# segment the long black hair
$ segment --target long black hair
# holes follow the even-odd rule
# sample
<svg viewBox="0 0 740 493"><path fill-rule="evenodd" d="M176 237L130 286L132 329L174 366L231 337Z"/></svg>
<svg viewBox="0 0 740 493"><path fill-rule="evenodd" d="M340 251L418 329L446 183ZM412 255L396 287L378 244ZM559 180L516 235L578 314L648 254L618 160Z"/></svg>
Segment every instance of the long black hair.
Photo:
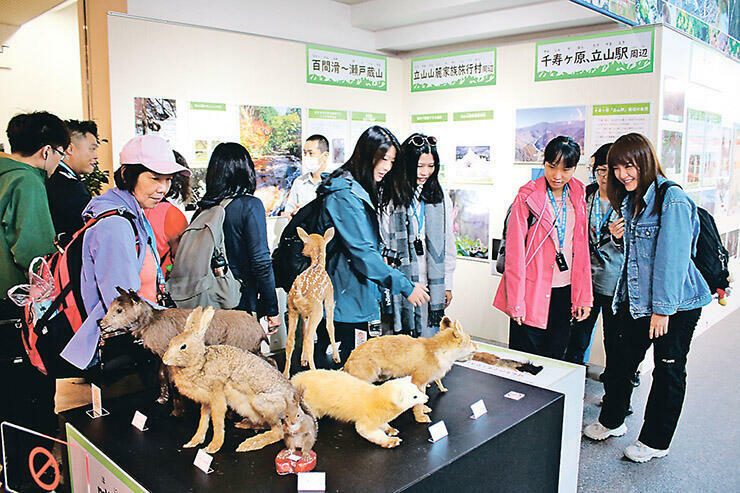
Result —
<svg viewBox="0 0 740 493"><path fill-rule="evenodd" d="M391 131L384 127L378 126L372 126L363 132L359 138L352 154L347 162L331 174L330 178L349 172L352 176L368 193L376 209L385 207L392 200L396 203L407 203L411 192L405 184L406 182L400 143ZM396 148L396 159L391 169L378 185L374 179L374 169L378 160L382 158L391 147Z"/></svg>
<svg viewBox="0 0 740 493"><path fill-rule="evenodd" d="M412 190L409 203L401 204L405 206L410 205L411 199L417 186L418 166L419 157L423 154L431 154L434 161L434 170L423 186L420 196L420 200L430 204L434 204L442 202L443 198L443 191L438 179L440 168L440 161L436 146L430 143L427 135L419 133L412 133L401 145L403 159L406 170L405 170L407 186ZM422 142L421 146L411 141Z"/></svg>
<svg viewBox="0 0 740 493"><path fill-rule="evenodd" d="M199 204L200 208L207 208L226 198L249 194L253 194L256 188L256 176L252 159L245 147L237 142L219 143L211 155L206 173L206 193Z"/></svg>

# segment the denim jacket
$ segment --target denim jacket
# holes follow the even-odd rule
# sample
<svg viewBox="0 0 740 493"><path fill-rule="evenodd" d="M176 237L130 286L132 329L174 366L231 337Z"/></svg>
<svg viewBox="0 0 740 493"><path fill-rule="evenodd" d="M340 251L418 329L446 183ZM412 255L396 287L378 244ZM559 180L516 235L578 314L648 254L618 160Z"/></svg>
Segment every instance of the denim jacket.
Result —
<svg viewBox="0 0 740 493"><path fill-rule="evenodd" d="M634 203L634 193L627 194L620 208L625 219L625 257L613 304L615 314L618 306L628 300L630 313L633 318L645 317L653 314L668 315L701 307L710 303L712 298L708 285L692 261L700 229L696 206L678 186L669 187L666 191L660 214L654 214L653 209L657 188L654 182L648 189L643 198L645 206L637 217L633 219ZM659 176L657 180L657 186L667 180Z"/></svg>

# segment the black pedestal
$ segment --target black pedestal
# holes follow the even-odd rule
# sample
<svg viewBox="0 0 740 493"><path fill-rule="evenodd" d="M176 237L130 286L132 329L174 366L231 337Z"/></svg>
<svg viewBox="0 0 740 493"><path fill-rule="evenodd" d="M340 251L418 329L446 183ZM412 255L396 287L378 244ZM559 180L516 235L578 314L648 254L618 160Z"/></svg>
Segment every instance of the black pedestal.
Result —
<svg viewBox="0 0 740 493"><path fill-rule="evenodd" d="M350 424L340 423L327 418L320 421L318 440L314 450L318 456L316 471L326 471L327 491L363 492L418 491L497 491L552 492L557 491L564 401L564 395L461 367L455 366L443 382L450 391L442 395L433 383L428 390L431 421L445 420L449 436L435 443L429 443L428 425L416 423L410 410L391 424L399 430L403 442L396 449L383 449L361 438ZM191 465L197 450L180 448L196 431L198 411L178 419L164 415L149 395L143 394L102 402L111 415L92 420L80 408L62 414L64 418L151 492L220 491L296 491L296 477L276 475L273 459L284 446L282 442L254 452L236 454L235 447L253 432L236 429L227 421L226 441L213 460L214 473L207 475ZM141 432L130 425L135 409L148 415L148 431ZM483 398L489 413L476 420L470 419L470 404ZM503 397L512 389L526 396L517 402Z"/></svg>

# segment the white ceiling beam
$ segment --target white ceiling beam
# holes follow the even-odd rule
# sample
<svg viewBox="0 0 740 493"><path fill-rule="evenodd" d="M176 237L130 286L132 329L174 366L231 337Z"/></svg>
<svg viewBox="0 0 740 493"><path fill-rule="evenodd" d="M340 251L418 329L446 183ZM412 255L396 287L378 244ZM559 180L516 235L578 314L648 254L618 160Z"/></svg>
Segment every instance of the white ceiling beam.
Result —
<svg viewBox="0 0 740 493"><path fill-rule="evenodd" d="M476 40L494 38L513 35L600 24L606 21L606 17L567 0L552 0L533 6L526 6L424 23L425 24L393 28L376 32L376 49L380 51L400 52Z"/></svg>
<svg viewBox="0 0 740 493"><path fill-rule="evenodd" d="M400 0L371 0L351 5L351 19L353 27L376 31L451 18L464 16L541 3L547 0Z"/></svg>

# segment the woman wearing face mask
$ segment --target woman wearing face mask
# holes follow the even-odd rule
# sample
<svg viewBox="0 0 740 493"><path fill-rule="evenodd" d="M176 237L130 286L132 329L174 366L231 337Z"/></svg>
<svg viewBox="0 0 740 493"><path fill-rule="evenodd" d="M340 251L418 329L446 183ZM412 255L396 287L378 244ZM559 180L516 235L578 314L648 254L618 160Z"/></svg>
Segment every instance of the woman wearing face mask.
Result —
<svg viewBox="0 0 740 493"><path fill-rule="evenodd" d="M144 214L145 210L154 208L167 194L174 174L179 173L189 176L190 171L176 163L173 151L167 142L159 136L149 134L135 137L125 144L120 154L120 166L114 175L116 187L92 199L83 212L83 219L87 220L116 210L118 214L104 218L85 232L82 249L81 293L88 316L62 353L63 357L78 367L84 369L90 365L96 352L100 332L97 324L115 298L119 296L118 288L135 291L143 298L155 303L165 304L164 275L159 264L155 235L151 225Z"/></svg>
<svg viewBox="0 0 740 493"><path fill-rule="evenodd" d="M357 342L367 338L369 333L368 323L380 320L380 288L389 288L393 294L402 294L413 306L419 306L429 301L428 289L421 284L412 282L398 270L389 266L383 258L377 212L391 200L403 203L407 189L400 186L403 180L393 180L389 173L404 173L403 166L393 166L400 152L400 146L395 136L385 127L374 126L369 128L360 136L350 159L323 181L316 193L324 199L324 207L319 218L322 231L334 226L336 235L329 245L326 267L333 283L336 303L334 313L336 339L340 343L340 356L343 363ZM327 366L326 349L329 343L323 321L318 330L319 343L315 352L317 366Z"/></svg>
<svg viewBox="0 0 740 493"><path fill-rule="evenodd" d="M653 344L655 367L643 425L638 440L623 451L626 457L638 463L666 455L681 412L686 386L686 364L691 340L703 306L712 300L708 285L692 261L700 229L696 206L678 186L663 188L666 179L650 142L642 135L633 133L619 137L612 146L607 157L609 167L607 189L609 200L625 219L625 260L616 287L613 308L618 317L617 332L611 356L607 361L604 399L599 421L584 428L584 435L595 440L624 435L627 430L623 420L627 414L632 390L631 379L649 347Z"/></svg>
<svg viewBox="0 0 740 493"><path fill-rule="evenodd" d="M512 205L507 227L505 269L493 305L510 316L509 348L558 359L563 359L569 341L572 322L584 320L589 316L593 299L588 244L584 185L573 176L580 154L580 146L570 137L559 136L547 143L544 154L544 176L528 183L520 189Z"/></svg>
<svg viewBox="0 0 740 493"><path fill-rule="evenodd" d="M608 169L606 158L611 142L600 147L591 157L591 172L595 182L586 187L586 207L588 216L591 269L594 297L594 302L589 318L573 326L565 360L577 364L586 364L586 352L591 343L594 326L600 313L603 313L604 345L608 360L614 334L614 316L611 310L614 291L624 257L624 219L612 208L607 196L607 177Z"/></svg>
<svg viewBox="0 0 740 493"><path fill-rule="evenodd" d="M399 295L393 297L393 332L429 337L439 331L439 325L445 309L452 300L453 279L456 262L456 247L452 227L452 202L439 183L439 158L436 146L436 137L415 133L405 140L401 147L401 153L406 169L404 185L413 190L406 202L399 204L391 203L387 211L380 215L387 247L397 252L400 263L399 270L413 281L418 281L429 289L431 300L428 306L414 307Z"/></svg>

